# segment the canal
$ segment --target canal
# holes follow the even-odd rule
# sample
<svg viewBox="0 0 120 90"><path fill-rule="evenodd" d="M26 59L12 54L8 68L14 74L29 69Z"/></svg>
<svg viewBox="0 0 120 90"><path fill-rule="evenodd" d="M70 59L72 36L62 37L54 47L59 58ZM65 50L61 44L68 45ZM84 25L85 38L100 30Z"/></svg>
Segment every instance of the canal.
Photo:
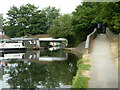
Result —
<svg viewBox="0 0 120 90"><path fill-rule="evenodd" d="M73 76L75 76L76 72L76 65L78 58L73 54L64 52L63 50L53 50L55 51L44 50L40 51L36 50L34 51L16 52L9 53L3 52L0 57L0 89L5 88L70 88L72 83Z"/></svg>

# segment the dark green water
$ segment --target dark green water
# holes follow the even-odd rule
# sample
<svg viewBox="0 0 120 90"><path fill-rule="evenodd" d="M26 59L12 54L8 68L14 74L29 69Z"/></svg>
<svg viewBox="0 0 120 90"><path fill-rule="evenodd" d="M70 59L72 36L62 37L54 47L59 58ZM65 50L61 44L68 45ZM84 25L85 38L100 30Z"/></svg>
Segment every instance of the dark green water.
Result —
<svg viewBox="0 0 120 90"><path fill-rule="evenodd" d="M24 53L9 53L2 55L1 62L4 62L5 67L0 66L0 88L70 88L70 85L71 87L73 77L76 73L76 67L77 57L74 55L69 53L65 53L65 52L61 50L56 50L58 51L49 52L51 51L28 51Z"/></svg>

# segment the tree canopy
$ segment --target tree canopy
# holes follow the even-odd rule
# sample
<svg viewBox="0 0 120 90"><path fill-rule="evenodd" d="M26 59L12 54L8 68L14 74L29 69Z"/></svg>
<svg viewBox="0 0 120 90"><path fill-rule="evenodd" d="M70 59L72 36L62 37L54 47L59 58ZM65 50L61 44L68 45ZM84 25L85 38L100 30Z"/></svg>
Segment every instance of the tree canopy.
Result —
<svg viewBox="0 0 120 90"><path fill-rule="evenodd" d="M23 5L18 8L16 6L12 6L8 12L7 14L8 16L8 21L6 21L4 25L4 30L7 32L5 33L11 37L30 35L41 34L46 33L47 30L50 26L52 22L52 20L56 18L60 15L59 10L59 9L54 8L56 7L50 7L49 5L49 7L42 10L39 10L38 7L35 6L30 4L25 4L27 5ZM14 36L13 34L14 31Z"/></svg>
<svg viewBox="0 0 120 90"><path fill-rule="evenodd" d="M76 23L74 27L76 27L74 28L78 30L78 27L90 27L91 25L95 25L97 23L101 23L105 21L112 32L113 31L115 33L120 33L120 26L119 28L120 22L119 24L120 20L120 2L93 2L89 3L91 2L87 3L85 2L81 5L79 5L73 13L73 14L76 18L74 19L77 24Z"/></svg>
<svg viewBox="0 0 120 90"><path fill-rule="evenodd" d="M83 2L82 5L77 6L75 10L74 12L73 10L71 17L69 18L68 19L65 15L61 16L57 19L53 21L53 24L48 31L52 36L57 37L64 37L68 39L69 40L73 40L69 42L72 43L73 46L77 46L77 45L85 40L88 34L92 32L96 27L97 23L100 23L102 27L102 23L105 22L107 23L107 27L109 27L111 31L117 34L120 33L120 13L120 2ZM70 35L71 35L71 37L67 37Z"/></svg>
<svg viewBox="0 0 120 90"><path fill-rule="evenodd" d="M2 28L3 22L3 18L1 13L0 15L0 28Z"/></svg>
<svg viewBox="0 0 120 90"><path fill-rule="evenodd" d="M63 15L58 18L52 21L54 22L52 24L48 31L48 33L49 33L54 37L56 38L61 37L67 37L68 35L72 35L72 29L71 25L72 27L71 22L71 16L67 14Z"/></svg>
<svg viewBox="0 0 120 90"><path fill-rule="evenodd" d="M7 35L11 37L21 36L39 34L43 34L48 33L52 35L52 36L56 38L63 37L68 39L69 41L69 45L72 46L76 46L80 43L84 41L89 33L91 33L96 26L97 23L100 23L101 27L103 22L106 22L108 27L110 28L110 30L116 34L120 33L120 10L120 2L83 2L82 5L78 5L75 10L70 14L68 14L60 15L60 10L55 8L56 7L47 7L41 10L37 9L39 8L35 6L30 4L23 5L19 8L18 8L15 6L11 7L7 14L8 16L8 20L4 25L4 30L5 30Z"/></svg>

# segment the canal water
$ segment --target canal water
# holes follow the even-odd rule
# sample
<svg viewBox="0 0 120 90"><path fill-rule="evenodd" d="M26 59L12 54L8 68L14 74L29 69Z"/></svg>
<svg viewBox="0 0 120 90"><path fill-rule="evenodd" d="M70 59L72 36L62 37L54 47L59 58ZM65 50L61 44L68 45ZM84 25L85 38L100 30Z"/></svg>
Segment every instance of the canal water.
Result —
<svg viewBox="0 0 120 90"><path fill-rule="evenodd" d="M70 53L67 53L62 50L48 51L50 50L44 50L40 51L36 50L34 51L16 52L9 53L3 52L0 56L0 89L5 88L70 88L72 83L73 76L75 76L76 72L76 66L77 60L78 58L74 55Z"/></svg>

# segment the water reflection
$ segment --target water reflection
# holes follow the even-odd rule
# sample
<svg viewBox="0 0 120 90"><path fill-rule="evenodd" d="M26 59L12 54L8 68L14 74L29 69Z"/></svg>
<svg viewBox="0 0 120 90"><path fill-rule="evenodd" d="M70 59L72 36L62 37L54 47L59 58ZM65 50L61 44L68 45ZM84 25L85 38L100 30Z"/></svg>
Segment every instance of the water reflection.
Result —
<svg viewBox="0 0 120 90"><path fill-rule="evenodd" d="M0 58L0 60L4 60L11 59L11 60L16 59L20 59L24 60L22 59L32 60L47 61L61 61L69 59L68 58L68 54L65 52L64 52L61 50L51 52L47 50L43 51L29 51L22 53L24 52L20 53L19 52L15 53L6 53L2 52Z"/></svg>
<svg viewBox="0 0 120 90"><path fill-rule="evenodd" d="M62 47L51 47L47 49L50 51L58 50Z"/></svg>
<svg viewBox="0 0 120 90"><path fill-rule="evenodd" d="M15 59L23 59L23 57L25 53L2 53L2 57L1 55L0 60Z"/></svg>
<svg viewBox="0 0 120 90"><path fill-rule="evenodd" d="M76 63L77 57L76 57L72 54L66 54L65 52L61 51L50 52L48 51L28 51L30 52L22 53L18 53L18 55L17 56L15 52L13 56L13 53L4 55L4 59L5 58L9 60L2 60L0 61L5 63L5 65L4 67L0 66L0 85L1 83L0 87L4 87L5 88L9 87L14 88L69 88L72 82L72 79L76 72ZM45 61L41 61L42 59L40 61L40 57L50 57L65 58L68 60L58 61L47 62ZM12 56L19 57L18 59L13 58L13 59L11 58Z"/></svg>

